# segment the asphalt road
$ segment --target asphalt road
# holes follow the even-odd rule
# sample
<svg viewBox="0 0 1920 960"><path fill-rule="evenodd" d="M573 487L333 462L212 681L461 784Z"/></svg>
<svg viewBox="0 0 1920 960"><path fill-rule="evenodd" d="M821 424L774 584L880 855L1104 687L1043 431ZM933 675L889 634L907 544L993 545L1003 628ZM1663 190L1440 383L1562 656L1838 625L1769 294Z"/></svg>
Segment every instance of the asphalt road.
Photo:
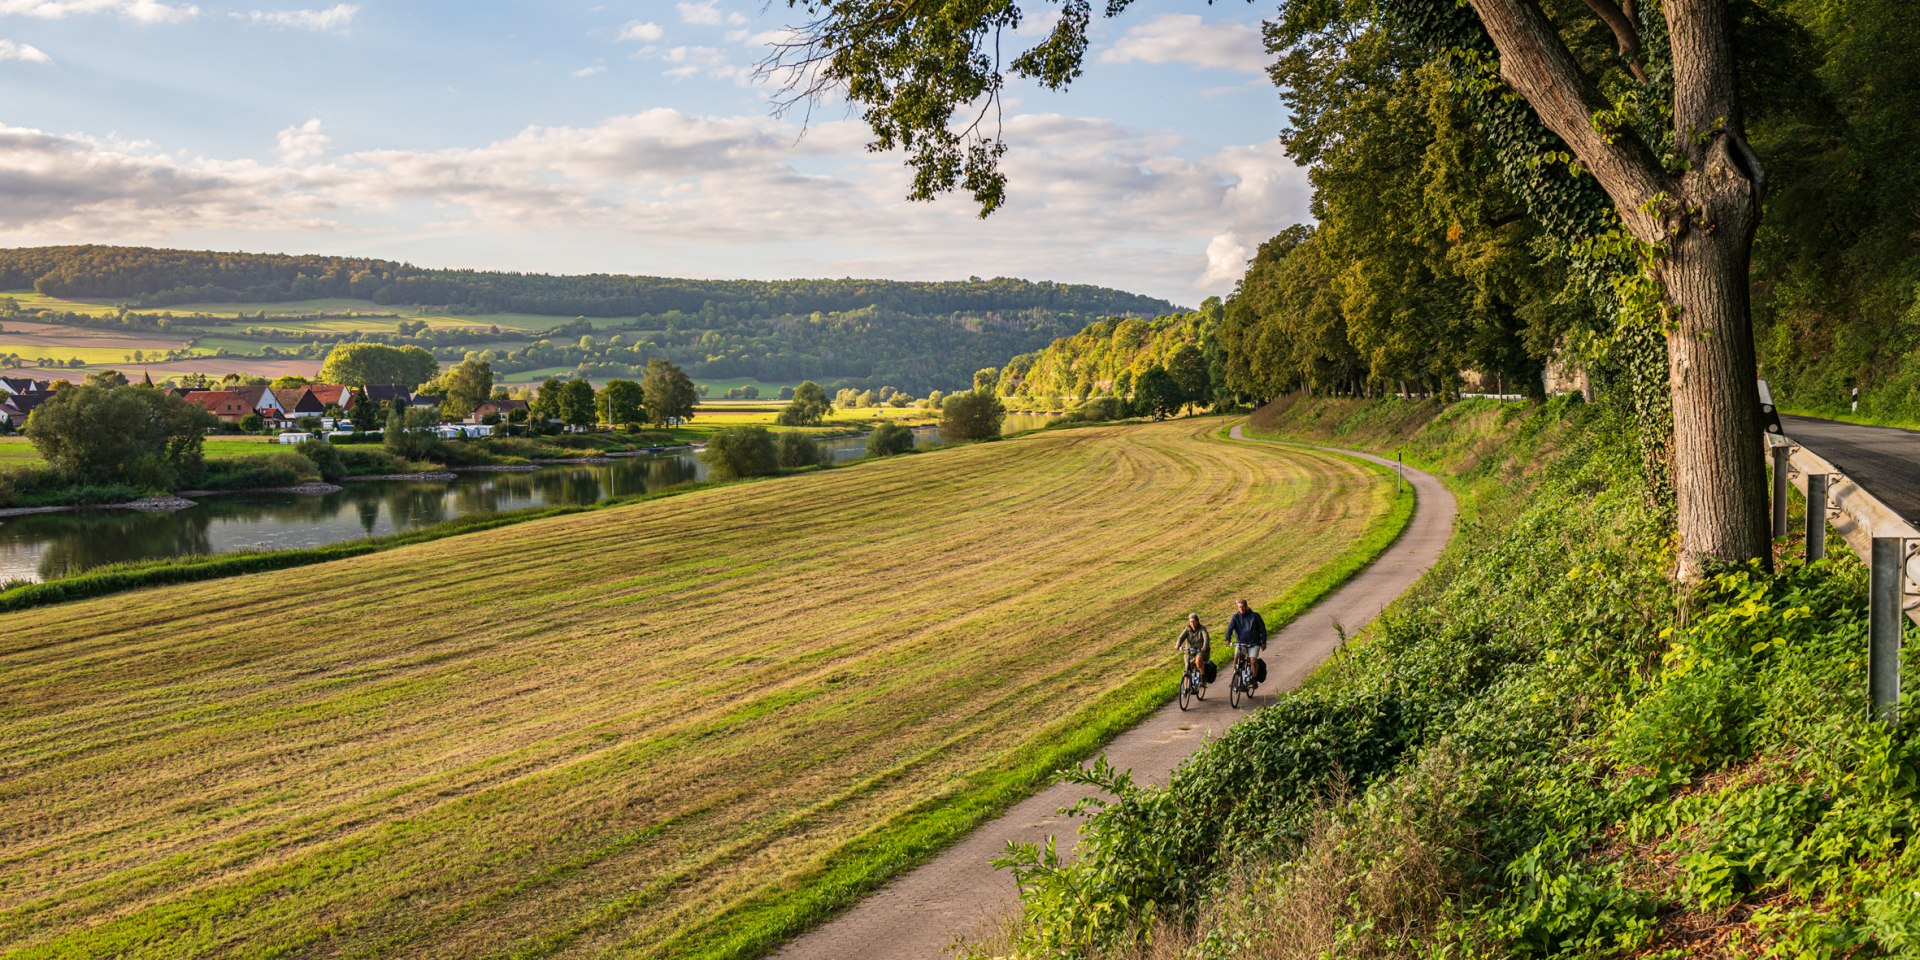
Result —
<svg viewBox="0 0 1920 960"><path fill-rule="evenodd" d="M939 856L868 896L851 910L776 951L773 960L939 960L957 938L977 937L1014 904L1016 892L1010 875L989 865L1013 841L1043 842L1049 835L1059 837L1065 847L1074 841L1077 823L1058 813L1088 792L1086 787L1057 783L980 827ZM1274 693L1293 689L1337 646L1340 629L1350 634L1366 625L1431 567L1450 538L1456 514L1455 499L1442 483L1428 474L1407 467L1405 475L1416 491L1416 509L1407 529L1385 553L1331 595L1272 636L1268 648L1269 682L1261 687L1255 706L1268 706ZM1211 738L1253 711L1228 707L1225 679L1212 685L1207 699L1184 712L1171 703L1111 743L1104 753L1116 767L1131 770L1136 780L1162 785L1177 765ZM1388 466L1392 463L1367 454L1343 451ZM1231 436L1244 440L1237 425Z"/></svg>
<svg viewBox="0 0 1920 960"><path fill-rule="evenodd" d="M1782 415L1781 422L1788 437L1830 462L1843 473L1910 522L1920 526L1920 432L1896 428L1867 426L1803 417Z"/></svg>

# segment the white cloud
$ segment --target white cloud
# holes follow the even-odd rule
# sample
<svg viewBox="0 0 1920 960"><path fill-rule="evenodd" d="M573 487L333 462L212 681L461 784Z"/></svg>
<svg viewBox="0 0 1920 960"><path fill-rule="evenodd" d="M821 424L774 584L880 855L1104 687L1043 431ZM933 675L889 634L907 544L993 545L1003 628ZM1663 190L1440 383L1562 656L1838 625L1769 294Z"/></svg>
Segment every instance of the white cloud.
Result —
<svg viewBox="0 0 1920 960"><path fill-rule="evenodd" d="M742 28L728 31L725 36L726 42L752 47L766 47L781 44L795 43L804 39L804 32L792 27L784 27L760 32L751 32Z"/></svg>
<svg viewBox="0 0 1920 960"><path fill-rule="evenodd" d="M570 76L577 78L584 78L605 72L605 66L600 64L596 64L570 71Z"/></svg>
<svg viewBox="0 0 1920 960"><path fill-rule="evenodd" d="M287 190L288 172L247 161L230 162L157 155L145 144L103 140L0 125L0 236L120 238L124 242L161 242L180 226L239 230L279 224L304 230L327 229L330 223L312 216L328 206L322 198Z"/></svg>
<svg viewBox="0 0 1920 960"><path fill-rule="evenodd" d="M52 64L52 58L41 50L29 44L17 43L9 39L0 38L0 61L20 61L38 64Z"/></svg>
<svg viewBox="0 0 1920 960"><path fill-rule="evenodd" d="M302 124L287 127L277 133L277 152L287 164L296 164L319 157L324 153L331 138L321 132L321 120L313 118Z"/></svg>
<svg viewBox="0 0 1920 960"><path fill-rule="evenodd" d="M639 21L635 20L627 23L622 27L617 38L622 41L636 41L646 43L656 42L664 36L664 29L656 23Z"/></svg>
<svg viewBox="0 0 1920 960"><path fill-rule="evenodd" d="M1209 240L1205 252L1207 266L1200 279L1203 285L1229 285L1241 278L1255 251L1246 240L1233 231L1218 234Z"/></svg>
<svg viewBox="0 0 1920 960"><path fill-rule="evenodd" d="M245 14L233 13L232 17L247 21L250 25L271 27L277 29L293 28L319 32L345 32L357 14L359 7L353 4L337 4L325 9L301 9L281 11L252 10Z"/></svg>
<svg viewBox="0 0 1920 960"><path fill-rule="evenodd" d="M1135 24L1099 56L1100 62L1117 63L1135 62L1184 64L1189 66L1263 75L1270 63L1259 24L1239 22L1207 22L1196 14L1166 14Z"/></svg>
<svg viewBox="0 0 1920 960"><path fill-rule="evenodd" d="M378 253L404 242L404 255L430 263L449 249L492 250L490 267L571 272L606 269L707 276L885 276L913 278L1002 275L1102 283L1191 303L1229 288L1254 244L1307 215L1308 184L1275 142L1186 156L1192 145L1171 135L1133 130L1108 121L1049 114L1011 116L1008 121L1010 201L998 215L981 222L964 196L925 205L906 203L910 175L895 156L866 154L869 131L855 119L815 124L802 139L797 123L761 115L708 117L661 108L581 126L535 126L491 143L447 149L390 149L331 155L317 119L281 130L276 162L227 161L160 151L150 146L0 127L0 243L180 241L244 247L237 235L273 234L275 245Z"/></svg>
<svg viewBox="0 0 1920 960"><path fill-rule="evenodd" d="M662 61L676 65L664 71L664 75L676 79L685 79L704 74L713 78L743 81L751 74L750 70L730 63L728 54L724 49L702 46L675 46L658 55Z"/></svg>
<svg viewBox="0 0 1920 960"><path fill-rule="evenodd" d="M677 9L683 22L696 25L719 25L724 24L734 26L744 25L748 20L738 12L719 10L717 0L698 0L698 2L677 2Z"/></svg>
<svg viewBox="0 0 1920 960"><path fill-rule="evenodd" d="M116 14L126 19L151 23L167 22L176 23L196 18L200 12L196 4L170 5L153 0L0 0L0 15L18 15L58 20L70 16L97 14Z"/></svg>

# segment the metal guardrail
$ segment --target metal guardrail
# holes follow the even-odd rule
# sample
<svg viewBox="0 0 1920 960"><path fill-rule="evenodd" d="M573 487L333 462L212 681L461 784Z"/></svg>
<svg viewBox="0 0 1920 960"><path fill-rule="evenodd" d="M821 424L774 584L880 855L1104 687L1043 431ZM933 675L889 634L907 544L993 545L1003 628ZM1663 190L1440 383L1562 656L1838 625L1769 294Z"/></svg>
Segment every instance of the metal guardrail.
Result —
<svg viewBox="0 0 1920 960"><path fill-rule="evenodd" d="M1869 698L1875 713L1890 719L1897 716L1901 673L1900 650L1905 618L1920 624L1920 530L1826 460L1784 435L1769 436L1774 469L1773 504L1774 535L1787 534L1786 487L1789 482L1806 496L1806 548L1809 561L1824 556L1829 526L1870 569L1869 668Z"/></svg>

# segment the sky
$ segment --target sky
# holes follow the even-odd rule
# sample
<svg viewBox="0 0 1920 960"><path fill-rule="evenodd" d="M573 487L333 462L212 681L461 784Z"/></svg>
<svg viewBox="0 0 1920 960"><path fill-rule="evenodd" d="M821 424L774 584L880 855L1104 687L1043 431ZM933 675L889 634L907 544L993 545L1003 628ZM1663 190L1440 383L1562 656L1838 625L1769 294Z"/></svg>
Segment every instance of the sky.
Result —
<svg viewBox="0 0 1920 960"><path fill-rule="evenodd" d="M1285 113L1263 71L1259 5L1139 0L1120 18L1096 21L1085 74L1064 94L1017 82L1005 98L1009 204L985 221L965 194L911 203L901 155L867 152L869 130L833 98L804 114L776 111L777 85L753 69L799 15L780 0L708 0L587 4L368 0L315 6L255 6L263 0L0 0L0 246L100 243L385 257L430 267L729 278L850 277L933 279L1004 276L1107 285L1190 305L1230 290L1259 242L1308 216L1309 184L1276 142ZM1035 0L1028 36L1045 27L1051 3Z"/></svg>

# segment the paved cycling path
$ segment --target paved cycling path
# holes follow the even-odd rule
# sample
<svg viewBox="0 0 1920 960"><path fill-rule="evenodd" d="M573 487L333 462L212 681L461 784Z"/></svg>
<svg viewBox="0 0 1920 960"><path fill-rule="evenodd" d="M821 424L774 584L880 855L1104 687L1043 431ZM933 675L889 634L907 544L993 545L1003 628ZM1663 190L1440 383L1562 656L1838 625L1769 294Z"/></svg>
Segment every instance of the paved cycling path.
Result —
<svg viewBox="0 0 1920 960"><path fill-rule="evenodd" d="M1086 794L1086 787L1058 783L1014 806L1004 815L982 825L932 861L892 881L841 916L787 944L773 955L784 960L926 960L943 956L956 938L977 936L1015 900L1012 876L989 865L1012 841L1043 842L1048 835L1071 834L1076 824L1058 812ZM1266 705L1274 692L1295 688L1337 645L1336 624L1351 634L1371 621L1434 564L1451 535L1457 510L1454 498L1444 485L1428 474L1407 467L1406 474L1417 494L1416 510L1405 532L1378 559L1309 611L1271 636L1267 656L1270 676L1255 703ZM1104 753L1117 768L1131 769L1136 780L1163 784L1174 768L1204 742L1251 712L1228 707L1223 674L1206 699L1184 713L1172 702L1109 744ZM1337 451L1391 467L1391 462L1365 453ZM1231 431L1233 439L1248 441L1237 424Z"/></svg>

